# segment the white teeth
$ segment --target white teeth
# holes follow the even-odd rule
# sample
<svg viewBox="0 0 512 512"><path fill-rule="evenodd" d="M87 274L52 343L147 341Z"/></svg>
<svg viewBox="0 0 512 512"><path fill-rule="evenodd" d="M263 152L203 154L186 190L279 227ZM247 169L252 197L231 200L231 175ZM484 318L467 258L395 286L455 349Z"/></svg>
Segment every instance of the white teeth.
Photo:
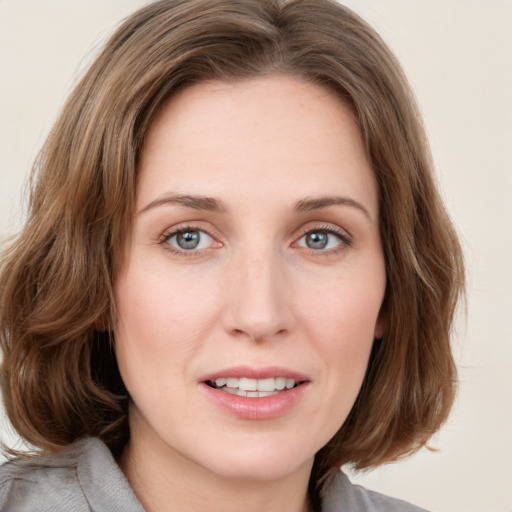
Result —
<svg viewBox="0 0 512 512"><path fill-rule="evenodd" d="M257 387L258 391L263 391L267 392L274 391L276 388L276 379L272 378L268 378L266 379L259 379L257 382Z"/></svg>
<svg viewBox="0 0 512 512"><path fill-rule="evenodd" d="M260 397L266 397L278 394L277 391L268 392L258 391L245 391L235 388L229 388L225 387L221 389L228 393L239 396L246 397L253 397L251 398Z"/></svg>
<svg viewBox="0 0 512 512"><path fill-rule="evenodd" d="M239 386L239 379L233 378L227 378L226 381L226 386L230 388L238 388Z"/></svg>
<svg viewBox="0 0 512 512"><path fill-rule="evenodd" d="M239 381L238 389L245 391L257 391L258 387L258 382L256 379L242 378Z"/></svg>
<svg viewBox="0 0 512 512"><path fill-rule="evenodd" d="M263 391L259 391L258 394L259 397L263 397L272 396L278 394L277 391L269 391L267 392Z"/></svg>
<svg viewBox="0 0 512 512"><path fill-rule="evenodd" d="M286 378L276 378L275 381L275 385L277 390L283 390L286 386Z"/></svg>
<svg viewBox="0 0 512 512"><path fill-rule="evenodd" d="M240 394L240 396L267 396L267 393L276 394L272 392L293 388L296 384L295 379L291 378L278 377L276 378L255 379L249 378L219 378L215 380L215 386L230 392L233 390L235 394ZM243 394L236 392L238 391L242 392ZM256 394L260 391L260 395Z"/></svg>

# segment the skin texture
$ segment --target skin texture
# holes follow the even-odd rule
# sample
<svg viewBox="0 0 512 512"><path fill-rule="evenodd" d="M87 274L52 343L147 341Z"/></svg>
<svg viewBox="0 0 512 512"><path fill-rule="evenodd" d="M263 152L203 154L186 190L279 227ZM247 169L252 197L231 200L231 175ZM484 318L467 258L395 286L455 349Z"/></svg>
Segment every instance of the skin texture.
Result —
<svg viewBox="0 0 512 512"><path fill-rule="evenodd" d="M190 87L173 96L161 109L150 127L142 153L134 230L115 284L117 308L116 345L121 374L132 399L130 411L131 438L120 463L146 510L307 510L306 489L314 455L343 424L361 387L374 337L382 336L385 325L380 313L386 282L379 228L377 187L363 147L361 134L351 110L329 91L294 77L279 75L228 83L212 81ZM257 370L275 365L307 376L307 382L299 400L276 417L262 420L241 418L219 407L205 392L204 376L242 365ZM182 249L178 230L191 232L200 240L196 250ZM326 248L310 247L315 234L327 238ZM191 195L210 200L190 200Z"/></svg>

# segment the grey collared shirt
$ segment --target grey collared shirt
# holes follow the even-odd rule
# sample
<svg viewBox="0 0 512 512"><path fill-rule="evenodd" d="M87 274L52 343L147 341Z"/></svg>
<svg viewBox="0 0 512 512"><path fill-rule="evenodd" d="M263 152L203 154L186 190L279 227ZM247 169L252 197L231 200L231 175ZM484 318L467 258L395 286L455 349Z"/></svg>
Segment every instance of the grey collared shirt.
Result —
<svg viewBox="0 0 512 512"><path fill-rule="evenodd" d="M138 500L124 475L104 443L94 438L88 438L75 443L63 454L8 462L0 467L0 512L144 512L144 508ZM322 495L322 512L427 512L403 501L388 497L351 484L346 475L340 472L325 485Z"/></svg>

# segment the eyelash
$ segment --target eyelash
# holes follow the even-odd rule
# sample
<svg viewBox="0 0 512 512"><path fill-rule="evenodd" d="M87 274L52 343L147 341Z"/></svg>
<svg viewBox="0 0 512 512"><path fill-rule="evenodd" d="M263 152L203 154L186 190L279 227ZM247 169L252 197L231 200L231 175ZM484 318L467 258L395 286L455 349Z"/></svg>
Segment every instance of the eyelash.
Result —
<svg viewBox="0 0 512 512"><path fill-rule="evenodd" d="M324 226L307 227L302 230L300 236L294 244L296 244L307 235L313 233L326 233L330 235L334 235L339 240L339 244L334 248L325 250L313 249L309 248L310 254L319 257L332 255L336 255L348 247L352 246L352 238L346 231L331 225L322 225Z"/></svg>
<svg viewBox="0 0 512 512"><path fill-rule="evenodd" d="M173 237L181 233L192 232L200 232L209 236L213 240L217 239L204 229L198 226L188 225L184 225L163 233L158 242L165 250L172 254L191 258L203 255L211 250L211 248L203 249L196 249L186 250L175 247L168 243Z"/></svg>
<svg viewBox="0 0 512 512"><path fill-rule="evenodd" d="M305 248L311 254L317 257L332 255L337 254L352 245L352 238L346 231L336 228L331 225L325 225L312 228L306 228L302 229L300 235L291 246L296 246L300 240L309 234L316 233L326 233L329 235L333 235L339 239L339 243L337 247L325 250L317 249ZM192 232L200 232L205 234L215 241L217 240L215 236L211 235L208 231L198 226L190 225L184 225L163 233L157 243L172 254L190 258L198 257L212 251L211 247L203 249L192 249L188 250L175 247L168 243L173 237L181 233ZM218 242L220 248L222 243Z"/></svg>

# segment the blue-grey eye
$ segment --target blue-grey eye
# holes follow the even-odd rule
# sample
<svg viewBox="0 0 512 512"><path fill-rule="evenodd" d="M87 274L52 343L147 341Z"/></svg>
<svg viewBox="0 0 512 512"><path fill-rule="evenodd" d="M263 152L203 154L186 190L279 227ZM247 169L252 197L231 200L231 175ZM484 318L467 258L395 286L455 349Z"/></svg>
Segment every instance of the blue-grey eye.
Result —
<svg viewBox="0 0 512 512"><path fill-rule="evenodd" d="M168 239L168 243L182 250L186 251L204 249L210 246L212 241L212 237L202 230L194 229L185 229L187 230L178 231Z"/></svg>
<svg viewBox="0 0 512 512"><path fill-rule="evenodd" d="M319 230L315 231L311 231L307 233L299 240L298 245L302 247L306 247L310 249L317 250L326 250L335 248L339 245L341 241L341 237L335 233L324 230Z"/></svg>

